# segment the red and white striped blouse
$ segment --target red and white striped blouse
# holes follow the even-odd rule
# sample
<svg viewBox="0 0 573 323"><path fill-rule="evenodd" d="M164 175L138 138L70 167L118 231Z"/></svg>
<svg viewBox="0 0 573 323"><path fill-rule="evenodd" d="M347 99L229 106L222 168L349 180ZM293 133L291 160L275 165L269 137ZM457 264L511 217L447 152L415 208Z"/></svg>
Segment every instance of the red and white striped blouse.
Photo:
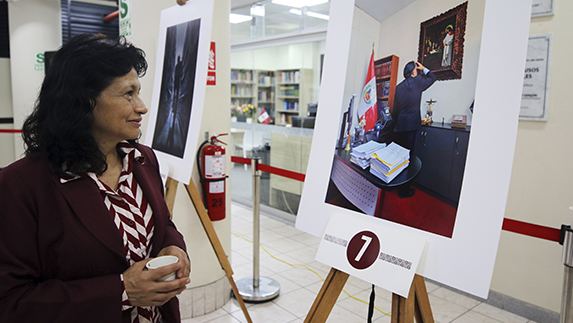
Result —
<svg viewBox="0 0 573 323"><path fill-rule="evenodd" d="M125 154L117 190L115 191L100 180L94 172L86 174L98 185L102 199L123 239L126 259L130 266L149 257L152 249L152 239L154 232L154 225L153 212L133 174L133 162L145 157L133 146L126 141L119 144L121 151ZM122 297L122 311L131 311L131 323L150 323L163 322L159 307L137 307L131 306L124 286ZM61 179L62 184L78 177L71 179ZM121 278L123 284L123 276Z"/></svg>

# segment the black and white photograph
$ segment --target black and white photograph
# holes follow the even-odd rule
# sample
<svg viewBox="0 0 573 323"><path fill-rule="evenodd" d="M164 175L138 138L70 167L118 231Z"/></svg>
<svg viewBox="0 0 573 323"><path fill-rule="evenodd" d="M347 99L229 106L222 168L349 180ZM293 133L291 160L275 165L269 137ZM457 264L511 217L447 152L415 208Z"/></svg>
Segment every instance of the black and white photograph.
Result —
<svg viewBox="0 0 573 323"><path fill-rule="evenodd" d="M190 122L193 100L196 71L198 43L200 28L200 18L167 28L165 48L165 54L157 119L153 140L152 148L183 159Z"/></svg>

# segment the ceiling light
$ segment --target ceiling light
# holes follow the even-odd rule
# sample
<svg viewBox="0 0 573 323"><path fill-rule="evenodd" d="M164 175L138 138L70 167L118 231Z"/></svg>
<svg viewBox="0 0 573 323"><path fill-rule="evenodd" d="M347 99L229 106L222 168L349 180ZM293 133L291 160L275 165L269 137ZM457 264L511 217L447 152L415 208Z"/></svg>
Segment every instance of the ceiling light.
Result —
<svg viewBox="0 0 573 323"><path fill-rule="evenodd" d="M329 20L329 16L327 15L322 14L310 11L307 11L306 14L308 16L321 19L328 20ZM292 8L292 9L289 10L289 14L290 13L297 15L302 15L302 11L297 9Z"/></svg>
<svg viewBox="0 0 573 323"><path fill-rule="evenodd" d="M265 9L264 5L256 4L252 6L251 5L250 12L251 16L259 16L264 17L265 15Z"/></svg>
<svg viewBox="0 0 573 323"><path fill-rule="evenodd" d="M252 18L254 17L245 15L230 13L229 16L229 22L233 24L236 24L252 20Z"/></svg>
<svg viewBox="0 0 573 323"><path fill-rule="evenodd" d="M297 15L302 15L302 11L297 9L292 8L292 9L289 10L289 14L290 13Z"/></svg>
<svg viewBox="0 0 573 323"><path fill-rule="evenodd" d="M293 7L297 8L308 7L326 3L329 1L327 0L273 0L271 1L274 5L275 4Z"/></svg>
<svg viewBox="0 0 573 323"><path fill-rule="evenodd" d="M322 14L314 12L308 11L307 14L307 16L313 17L326 20L329 20L329 16L327 15Z"/></svg>

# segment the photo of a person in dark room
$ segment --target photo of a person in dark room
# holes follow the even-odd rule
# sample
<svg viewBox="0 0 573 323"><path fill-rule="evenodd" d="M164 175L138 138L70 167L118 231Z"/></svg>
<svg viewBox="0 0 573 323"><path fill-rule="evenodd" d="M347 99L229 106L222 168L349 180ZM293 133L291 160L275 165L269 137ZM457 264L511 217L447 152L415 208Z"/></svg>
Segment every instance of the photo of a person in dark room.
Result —
<svg viewBox="0 0 573 323"><path fill-rule="evenodd" d="M200 24L200 19L198 19L176 25L167 28L165 48L157 117L151 147L154 149L176 157L183 158L185 151L190 125L191 114L193 107L197 61L197 53L199 44Z"/></svg>
<svg viewBox="0 0 573 323"><path fill-rule="evenodd" d="M401 146L410 150L410 156L413 156L416 140L416 135L421 126L421 112L420 108L422 93L430 87L436 80L436 76L427 68L418 62L410 61L405 65L403 73L405 79L396 86L392 116L395 122L394 135L394 141ZM405 198L415 195L415 189L407 185L399 188L399 198Z"/></svg>

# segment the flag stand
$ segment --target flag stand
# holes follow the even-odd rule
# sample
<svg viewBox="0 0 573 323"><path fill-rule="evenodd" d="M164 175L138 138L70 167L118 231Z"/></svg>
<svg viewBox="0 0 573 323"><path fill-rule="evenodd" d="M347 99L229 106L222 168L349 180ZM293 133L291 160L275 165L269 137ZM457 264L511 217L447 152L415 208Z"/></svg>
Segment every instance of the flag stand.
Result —
<svg viewBox="0 0 573 323"><path fill-rule="evenodd" d="M415 275L407 299L401 296L393 293L392 298L392 310L391 323L414 323L414 317L417 323L434 323L428 296L423 276ZM345 284L349 277L349 275L332 267L308 314L304 322L307 323L322 323L326 321L340 294Z"/></svg>
<svg viewBox="0 0 573 323"><path fill-rule="evenodd" d="M233 278L233 271L215 230L207 213L199 193L192 180L190 180L190 184L184 184L189 197L196 211L200 221L223 270L224 270L236 298L248 323L252 323L250 316ZM178 181L168 177L166 181L166 186L165 199L171 215L172 214Z"/></svg>

